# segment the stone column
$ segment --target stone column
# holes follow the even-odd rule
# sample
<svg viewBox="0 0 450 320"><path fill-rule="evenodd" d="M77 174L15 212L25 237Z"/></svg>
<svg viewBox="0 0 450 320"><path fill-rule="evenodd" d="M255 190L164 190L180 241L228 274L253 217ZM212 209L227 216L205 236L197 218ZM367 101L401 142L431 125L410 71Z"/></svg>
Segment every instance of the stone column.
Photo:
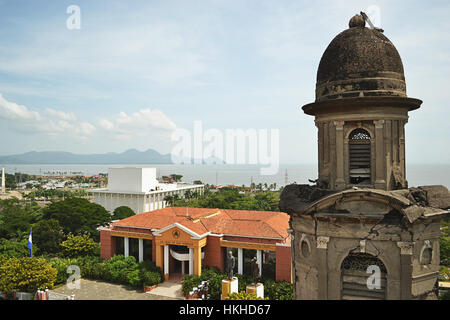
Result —
<svg viewBox="0 0 450 320"><path fill-rule="evenodd" d="M385 172L385 165L384 167L385 162L384 145L384 120L374 120L375 128L375 150L376 154L375 159L376 159L375 168L375 174L376 178L375 183L375 188L380 189L386 189Z"/></svg>
<svg viewBox="0 0 450 320"><path fill-rule="evenodd" d="M318 273L318 300L328 300L328 281L327 258L327 249L328 243L330 238L325 236L318 236L316 240L317 251Z"/></svg>
<svg viewBox="0 0 450 320"><path fill-rule="evenodd" d="M238 269L237 273L239 274L243 274L243 250L242 248L238 248Z"/></svg>
<svg viewBox="0 0 450 320"><path fill-rule="evenodd" d="M401 265L400 280L400 300L412 300L412 258L413 250L415 242L397 242L397 244L400 249L400 261Z"/></svg>
<svg viewBox="0 0 450 320"><path fill-rule="evenodd" d="M129 256L129 239L128 237L124 237L124 256L127 257Z"/></svg>
<svg viewBox="0 0 450 320"><path fill-rule="evenodd" d="M143 239L138 239L139 243L139 262L142 262L144 260L143 257L143 249L144 251L143 244Z"/></svg>
<svg viewBox="0 0 450 320"><path fill-rule="evenodd" d="M344 135L343 131L344 121L333 121L336 128L336 142L335 140L336 146L336 173L335 190L341 190L345 189L344 167L345 163L344 156Z"/></svg>

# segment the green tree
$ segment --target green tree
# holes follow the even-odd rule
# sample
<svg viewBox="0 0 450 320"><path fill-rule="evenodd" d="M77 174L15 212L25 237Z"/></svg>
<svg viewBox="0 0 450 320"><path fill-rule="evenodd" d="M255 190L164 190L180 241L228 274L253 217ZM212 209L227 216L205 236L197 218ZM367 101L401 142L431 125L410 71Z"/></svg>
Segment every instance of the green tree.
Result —
<svg viewBox="0 0 450 320"><path fill-rule="evenodd" d="M73 233L71 234L89 233L97 242L99 239L99 234L98 227L107 225L111 220L111 216L109 212L100 205L91 202L86 199L73 197L70 197L62 201L54 202L44 209L44 219L53 219L57 220L66 234Z"/></svg>
<svg viewBox="0 0 450 320"><path fill-rule="evenodd" d="M21 241L14 240L0 239L0 256L8 258L17 257L15 258L25 257L29 256L29 250L27 246L28 239L25 239ZM37 252L37 247L33 244L33 252Z"/></svg>
<svg viewBox="0 0 450 320"><path fill-rule="evenodd" d="M134 211L130 208L127 206L121 206L114 209L112 217L112 220L119 220L124 219L131 216L135 215Z"/></svg>
<svg viewBox="0 0 450 320"><path fill-rule="evenodd" d="M41 208L35 202L29 203L20 200L14 197L9 199L0 200L0 238L21 240L30 232L31 224L37 222L41 217Z"/></svg>
<svg viewBox="0 0 450 320"><path fill-rule="evenodd" d="M50 265L45 259L25 257L26 258L0 258L0 291L9 292L15 290L33 293L38 289L52 288L56 280L57 274L57 270Z"/></svg>
<svg viewBox="0 0 450 320"><path fill-rule="evenodd" d="M63 238L62 229L58 221L54 219L50 219L48 220L41 220L33 225L33 231L32 235L33 239L33 247L35 243L38 245L40 250L39 253L55 253L59 252L61 248L60 245Z"/></svg>
<svg viewBox="0 0 450 320"><path fill-rule="evenodd" d="M170 176L173 180L177 182L181 181L181 180L183 176L178 174L171 174Z"/></svg>
<svg viewBox="0 0 450 320"><path fill-rule="evenodd" d="M87 235L70 235L67 239L61 243L62 252L64 256L69 257L77 257L81 256L92 255L95 251L98 245L94 240Z"/></svg>

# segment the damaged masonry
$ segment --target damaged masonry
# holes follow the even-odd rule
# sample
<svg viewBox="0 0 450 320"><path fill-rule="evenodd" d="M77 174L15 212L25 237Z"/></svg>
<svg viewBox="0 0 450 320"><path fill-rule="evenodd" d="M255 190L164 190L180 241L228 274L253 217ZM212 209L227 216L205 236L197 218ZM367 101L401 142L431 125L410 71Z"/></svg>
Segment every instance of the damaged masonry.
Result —
<svg viewBox="0 0 450 320"><path fill-rule="evenodd" d="M413 299L436 298L434 292L439 269L439 250L440 220L450 206L450 197L447 188L440 186L431 186L391 191L372 189L351 189L339 192L321 189L306 185L289 185L282 192L279 209L291 215L290 225L292 232L293 267L296 299ZM381 288L374 290L367 287L366 282L368 275L366 271L369 265L377 265L381 270Z"/></svg>
<svg viewBox="0 0 450 320"><path fill-rule="evenodd" d="M330 44L323 55L318 70L316 88L316 101L303 107L304 113L314 116L318 132L318 173L317 186L303 185L290 185L285 187L280 197L279 209L289 214L292 239L292 264L295 299L436 299L437 283L440 260L439 248L440 222L450 207L450 194L445 186L425 186L408 189L405 166L405 128L408 118L408 112L418 109L423 101L407 97L401 58L392 43L382 34L383 30L366 28L364 14L355 16L350 20L349 28L338 35ZM372 287L368 282L369 272L375 268L378 272L378 286Z"/></svg>

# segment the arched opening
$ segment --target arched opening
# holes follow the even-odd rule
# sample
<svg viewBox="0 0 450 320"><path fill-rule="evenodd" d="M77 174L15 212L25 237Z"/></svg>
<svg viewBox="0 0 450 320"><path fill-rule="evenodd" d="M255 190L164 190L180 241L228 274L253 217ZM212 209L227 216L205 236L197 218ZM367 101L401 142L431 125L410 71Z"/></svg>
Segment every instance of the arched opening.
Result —
<svg viewBox="0 0 450 320"><path fill-rule="evenodd" d="M351 184L358 184L371 185L371 138L369 133L363 129L359 128L352 131L349 136L349 178Z"/></svg>
<svg viewBox="0 0 450 320"><path fill-rule="evenodd" d="M386 299L386 290L387 284L386 275L387 273L386 268L382 261L373 255L365 253L350 253L343 261L341 265L341 299L346 300L364 299L373 300L382 300Z"/></svg>

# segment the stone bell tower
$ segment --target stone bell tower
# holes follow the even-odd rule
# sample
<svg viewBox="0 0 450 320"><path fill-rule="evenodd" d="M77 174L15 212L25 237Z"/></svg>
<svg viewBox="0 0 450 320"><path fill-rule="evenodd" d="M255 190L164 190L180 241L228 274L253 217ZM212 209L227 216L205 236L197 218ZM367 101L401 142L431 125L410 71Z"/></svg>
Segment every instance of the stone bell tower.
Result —
<svg viewBox="0 0 450 320"><path fill-rule="evenodd" d="M450 210L450 194L445 186L424 186L408 189L405 174L405 138L404 127L408 119L408 112L420 107L422 101L407 97L402 62L396 49L379 29L365 27L365 20L362 13L350 19L349 28L334 38L322 56L317 74L316 101L303 107L305 114L314 115L318 130L319 178L316 185L302 185L292 184L285 187L280 197L279 209L289 214L292 239L291 249L295 299L435 299L440 260L439 241L441 220Z"/></svg>
<svg viewBox="0 0 450 320"><path fill-rule="evenodd" d="M408 112L419 108L423 101L407 97L405 79L402 61L395 47L380 29L369 28L365 27L365 21L362 16L356 15L349 21L349 28L336 36L331 42L321 58L317 74L316 101L302 107L306 114L315 116L315 123L318 129L318 144L319 184L327 189L342 190L354 186L361 186L387 190L407 188L405 164L405 125L408 120Z"/></svg>

